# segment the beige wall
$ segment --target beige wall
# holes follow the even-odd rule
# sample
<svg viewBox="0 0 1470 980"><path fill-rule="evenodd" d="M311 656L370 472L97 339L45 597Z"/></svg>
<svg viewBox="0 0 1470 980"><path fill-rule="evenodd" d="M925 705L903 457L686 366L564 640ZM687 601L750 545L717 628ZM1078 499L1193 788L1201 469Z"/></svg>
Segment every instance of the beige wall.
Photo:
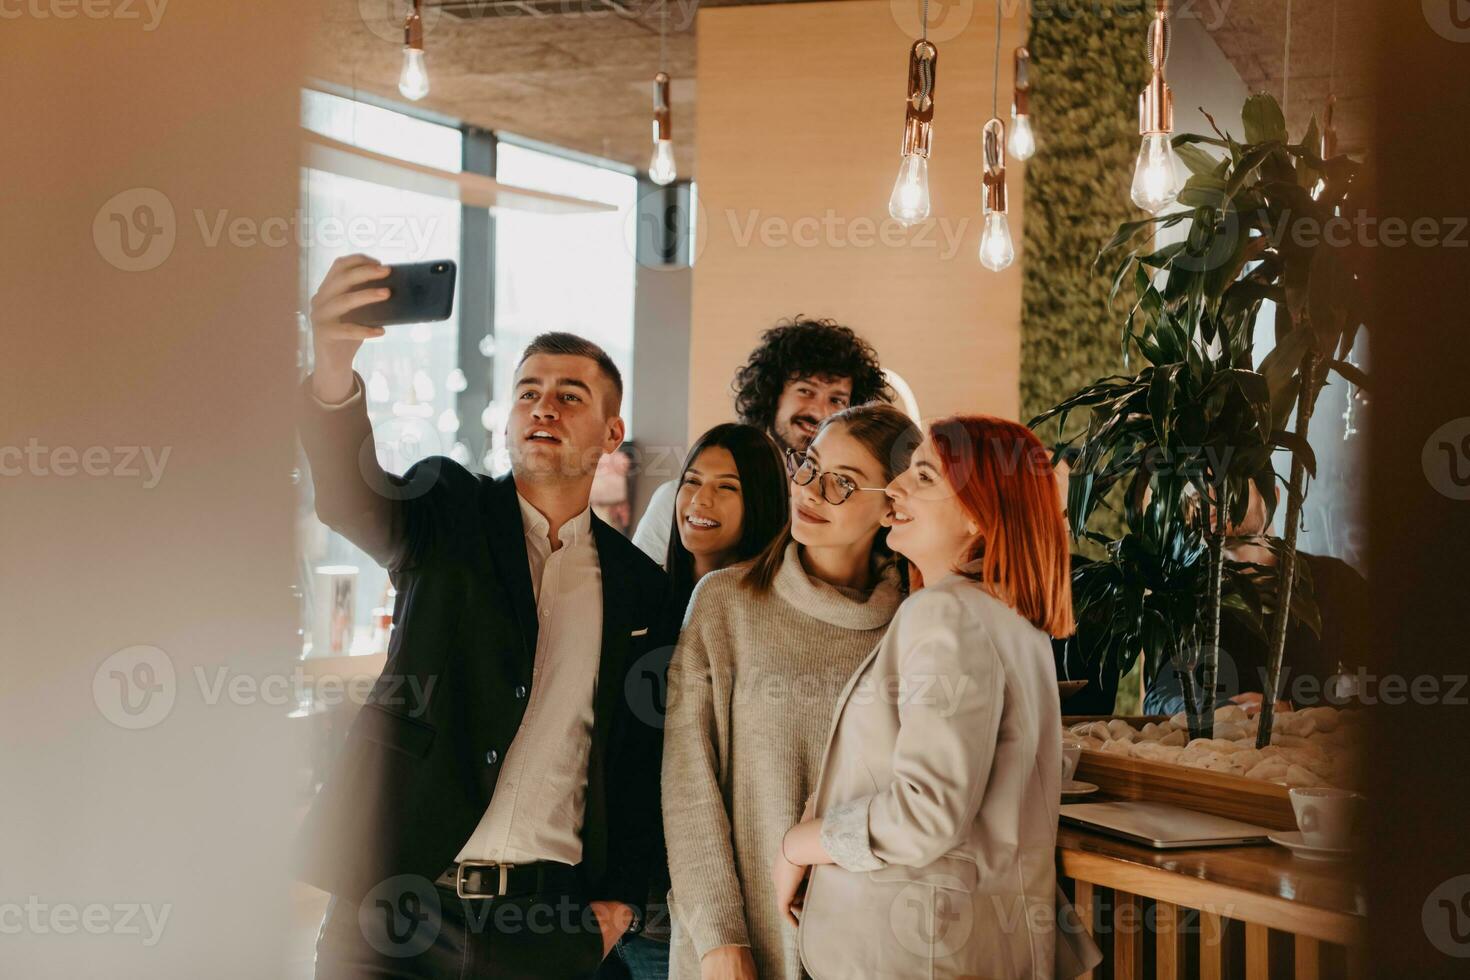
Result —
<svg viewBox="0 0 1470 980"><path fill-rule="evenodd" d="M293 432L298 256L294 243L270 247L230 233L229 224L251 236L297 209L301 6L282 0L248 3L12 4L2 24L0 127L6 133L0 258L0 593L0 790L6 807L0 843L0 972L9 977L281 977L290 881L286 866L299 763L286 711L237 686L237 698L214 683L288 677L300 644L293 600Z"/></svg>
<svg viewBox="0 0 1470 980"><path fill-rule="evenodd" d="M829 316L853 327L876 346L883 363L911 383L924 416L973 410L1014 417L1018 409L1022 170L1014 162L1008 173L1012 233L1018 248L1017 262L999 275L983 268L976 258L980 229L981 128L991 113L995 6L954 7L929 33L939 49L933 153L929 162L933 215L926 226L906 231L888 218L887 202L898 167L908 49L913 40L894 17L905 15L917 25L917 3L855 1L705 9L698 14L698 124L699 252L694 271L689 420L691 437L732 415L729 381L762 330L784 316ZM1009 117L1012 50L1023 38L1019 6L1002 26L1001 115Z"/></svg>

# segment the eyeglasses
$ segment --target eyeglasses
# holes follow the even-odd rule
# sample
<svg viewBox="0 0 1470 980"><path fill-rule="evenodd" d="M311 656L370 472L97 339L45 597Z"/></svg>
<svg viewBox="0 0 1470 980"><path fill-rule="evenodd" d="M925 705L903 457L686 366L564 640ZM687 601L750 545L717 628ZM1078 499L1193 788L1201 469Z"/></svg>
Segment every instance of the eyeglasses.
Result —
<svg viewBox="0 0 1470 980"><path fill-rule="evenodd" d="M858 485L848 477L839 473L821 470L804 452L788 449L785 451L787 471L790 478L798 486L806 486L818 479L821 496L829 503L835 506L843 503L857 491L886 492L884 487L864 487Z"/></svg>

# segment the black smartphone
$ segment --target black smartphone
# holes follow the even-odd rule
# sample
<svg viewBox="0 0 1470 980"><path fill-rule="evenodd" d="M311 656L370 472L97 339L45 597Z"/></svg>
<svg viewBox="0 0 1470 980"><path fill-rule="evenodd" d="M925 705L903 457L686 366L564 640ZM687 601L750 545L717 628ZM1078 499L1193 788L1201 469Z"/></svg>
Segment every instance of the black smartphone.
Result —
<svg viewBox="0 0 1470 980"><path fill-rule="evenodd" d="M379 326L438 321L448 318L452 310L457 268L453 260L436 260L427 262L388 265L391 272L384 278L368 280L352 290L386 288L391 291L387 299L363 306L345 315L343 320L365 326Z"/></svg>

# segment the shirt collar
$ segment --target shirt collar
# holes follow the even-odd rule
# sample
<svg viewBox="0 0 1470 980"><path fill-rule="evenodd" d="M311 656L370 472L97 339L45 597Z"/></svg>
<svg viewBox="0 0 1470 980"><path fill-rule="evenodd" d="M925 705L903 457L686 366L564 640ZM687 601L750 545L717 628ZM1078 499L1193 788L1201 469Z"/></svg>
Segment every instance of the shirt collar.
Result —
<svg viewBox="0 0 1470 980"><path fill-rule="evenodd" d="M591 528L591 510L590 505L564 525L559 535L563 545L579 546L586 540ZM534 534L543 539L549 539L549 520L517 491L516 495L522 516L525 533L529 535Z"/></svg>

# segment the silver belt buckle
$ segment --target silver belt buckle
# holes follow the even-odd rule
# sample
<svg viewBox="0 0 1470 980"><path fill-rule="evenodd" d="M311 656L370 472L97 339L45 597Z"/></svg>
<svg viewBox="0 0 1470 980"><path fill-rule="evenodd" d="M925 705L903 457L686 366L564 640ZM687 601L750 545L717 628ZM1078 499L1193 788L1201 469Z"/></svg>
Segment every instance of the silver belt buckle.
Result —
<svg viewBox="0 0 1470 980"><path fill-rule="evenodd" d="M504 863L467 861L459 864L456 871L456 893L459 898L473 898L500 897L505 895L508 883L508 871L516 865ZM477 868L493 868L498 868L498 881L497 892L495 896L467 894L466 889L467 871Z"/></svg>

